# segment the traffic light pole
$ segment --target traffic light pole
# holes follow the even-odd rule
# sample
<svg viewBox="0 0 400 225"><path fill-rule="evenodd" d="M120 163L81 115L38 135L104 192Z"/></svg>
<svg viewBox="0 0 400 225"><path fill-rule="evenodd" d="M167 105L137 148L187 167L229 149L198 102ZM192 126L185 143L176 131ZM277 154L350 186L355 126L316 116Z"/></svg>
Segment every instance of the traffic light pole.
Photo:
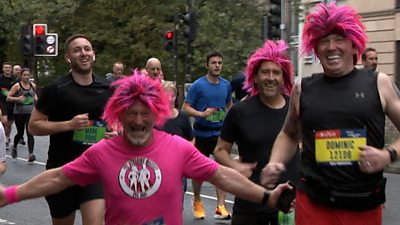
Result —
<svg viewBox="0 0 400 225"><path fill-rule="evenodd" d="M191 65L191 61L192 55L191 57L192 52L191 45L191 38L186 38L186 50L187 50L185 55L186 55L185 59L186 69L185 82L191 82L192 77L191 76L191 68L190 63ZM187 4L189 16L190 14L191 16L193 8L192 1L192 0L187 0Z"/></svg>
<svg viewBox="0 0 400 225"><path fill-rule="evenodd" d="M21 28L21 51L23 58L23 60L22 67L29 68L30 71L36 81L37 81L36 64L34 53L33 32L33 28L32 19L28 19L26 23L27 24L22 25Z"/></svg>
<svg viewBox="0 0 400 225"><path fill-rule="evenodd" d="M179 21L179 13L176 13L174 17L174 47L173 51L174 65L174 71L173 80L178 83L178 73L179 75L178 66L178 39Z"/></svg>
<svg viewBox="0 0 400 225"><path fill-rule="evenodd" d="M266 14L262 16L261 35L263 43L266 39L267 39L269 35L268 34L268 15Z"/></svg>

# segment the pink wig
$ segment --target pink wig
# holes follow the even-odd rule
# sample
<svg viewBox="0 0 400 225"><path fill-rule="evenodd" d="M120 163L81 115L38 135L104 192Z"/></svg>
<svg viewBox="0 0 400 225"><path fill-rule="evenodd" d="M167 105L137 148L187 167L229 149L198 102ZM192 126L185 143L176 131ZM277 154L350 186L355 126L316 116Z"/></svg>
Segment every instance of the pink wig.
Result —
<svg viewBox="0 0 400 225"><path fill-rule="evenodd" d="M357 55L355 58L355 63L365 50L367 39L365 32L365 28L361 21L361 16L352 8L348 6L336 6L334 2L327 6L321 3L317 5L314 13L310 13L306 18L305 26L304 26L302 38L302 46L301 53L310 53L314 51L314 53L320 39L331 34L339 34L350 40L357 49Z"/></svg>
<svg viewBox="0 0 400 225"><path fill-rule="evenodd" d="M103 118L112 129L120 129L122 126L119 117L123 115L136 101L140 101L144 104L147 105L156 116L155 125L161 126L165 119L169 117L170 113L168 98L160 82L152 79L147 76L142 76L136 69L132 75L116 81L111 85L116 87L116 89L107 103L103 114Z"/></svg>
<svg viewBox="0 0 400 225"><path fill-rule="evenodd" d="M251 96L258 94L259 92L258 88L255 85L255 78L262 63L266 61L270 61L275 63L280 66L283 72L284 84L281 91L282 94L289 96L291 92L293 85L293 75L294 71L291 62L287 56L286 51L288 47L286 43L282 40L275 42L268 39L264 44L262 48L258 48L250 57L247 62L247 66L244 72L246 78L245 83L243 89L248 91Z"/></svg>

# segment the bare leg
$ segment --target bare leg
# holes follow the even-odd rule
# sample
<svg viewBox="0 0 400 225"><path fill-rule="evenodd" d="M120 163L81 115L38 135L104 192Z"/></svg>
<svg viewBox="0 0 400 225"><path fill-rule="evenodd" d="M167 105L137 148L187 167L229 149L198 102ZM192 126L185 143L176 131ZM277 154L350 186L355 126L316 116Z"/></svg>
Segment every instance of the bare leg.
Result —
<svg viewBox="0 0 400 225"><path fill-rule="evenodd" d="M83 203L80 207L82 215L82 224L85 225L102 225L104 224L105 204L105 203L104 199L95 199L90 201Z"/></svg>
<svg viewBox="0 0 400 225"><path fill-rule="evenodd" d="M202 184L203 183L200 183L194 180L192 180L192 185L194 194L194 198L197 200L200 200L200 195Z"/></svg>
<svg viewBox="0 0 400 225"><path fill-rule="evenodd" d="M75 220L75 212L72 213L66 217L62 218L52 218L52 221L53 225L73 225Z"/></svg>
<svg viewBox="0 0 400 225"><path fill-rule="evenodd" d="M226 196L226 192L221 189L220 189L216 187L217 201L217 206L220 205L224 205Z"/></svg>

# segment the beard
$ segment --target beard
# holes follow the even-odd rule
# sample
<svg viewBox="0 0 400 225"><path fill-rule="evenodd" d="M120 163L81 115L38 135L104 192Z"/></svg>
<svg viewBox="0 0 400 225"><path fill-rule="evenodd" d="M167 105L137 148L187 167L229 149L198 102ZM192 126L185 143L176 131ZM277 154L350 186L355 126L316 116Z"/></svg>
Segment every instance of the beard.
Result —
<svg viewBox="0 0 400 225"><path fill-rule="evenodd" d="M76 63L72 63L71 66L72 70L77 72L78 73L84 74L87 73L91 72L93 66L93 62L91 62L91 66L86 68L81 67L80 65Z"/></svg>
<svg viewBox="0 0 400 225"><path fill-rule="evenodd" d="M126 137L133 146L137 146L139 147L144 146L151 137L152 133L152 131L148 131L150 132L146 132L142 137L136 137L128 133L125 135Z"/></svg>

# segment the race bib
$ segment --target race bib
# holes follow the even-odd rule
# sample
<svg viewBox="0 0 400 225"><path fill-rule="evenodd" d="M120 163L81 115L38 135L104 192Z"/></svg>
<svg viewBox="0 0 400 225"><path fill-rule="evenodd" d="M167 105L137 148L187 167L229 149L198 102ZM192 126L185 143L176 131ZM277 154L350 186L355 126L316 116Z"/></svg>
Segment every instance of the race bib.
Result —
<svg viewBox="0 0 400 225"><path fill-rule="evenodd" d="M225 110L221 109L220 109L216 111L212 114L206 117L206 120L214 123L222 122L224 120L225 116Z"/></svg>
<svg viewBox="0 0 400 225"><path fill-rule="evenodd" d="M25 105L30 105L34 103L34 101L33 97L29 96L27 96L27 98L26 96L23 102L21 103Z"/></svg>
<svg viewBox="0 0 400 225"><path fill-rule="evenodd" d="M96 143L101 140L104 136L106 131L106 124L104 121L98 120L91 120L90 122L90 126L84 129L80 130L75 130L73 134L73 141L84 145L92 145Z"/></svg>
<svg viewBox="0 0 400 225"><path fill-rule="evenodd" d="M317 131L315 135L315 157L318 164L333 166L345 166L354 164L358 162L360 152L359 147L367 144L366 135L366 129L345 129L341 130L329 130Z"/></svg>
<svg viewBox="0 0 400 225"><path fill-rule="evenodd" d="M9 90L8 90L5 88L1 88L0 93L5 96L8 96Z"/></svg>

